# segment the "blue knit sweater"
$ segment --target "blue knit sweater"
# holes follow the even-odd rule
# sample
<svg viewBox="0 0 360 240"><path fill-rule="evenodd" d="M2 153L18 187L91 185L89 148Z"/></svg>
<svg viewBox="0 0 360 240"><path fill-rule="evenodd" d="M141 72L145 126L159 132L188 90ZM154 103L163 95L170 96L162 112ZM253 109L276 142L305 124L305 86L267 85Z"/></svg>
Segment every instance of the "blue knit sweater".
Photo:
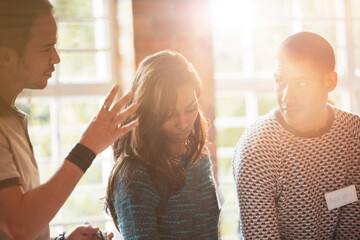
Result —
<svg viewBox="0 0 360 240"><path fill-rule="evenodd" d="M156 240L157 239L218 239L218 221L220 212L218 208L213 177L209 157L206 155L202 155L196 164L191 165L186 168L186 184L182 189L171 195L168 200L159 195L150 177L148 170L145 166L137 168L133 179L126 189L121 183L118 183L118 192L113 193L113 199L118 221L118 226L122 233L125 240L146 239Z"/></svg>

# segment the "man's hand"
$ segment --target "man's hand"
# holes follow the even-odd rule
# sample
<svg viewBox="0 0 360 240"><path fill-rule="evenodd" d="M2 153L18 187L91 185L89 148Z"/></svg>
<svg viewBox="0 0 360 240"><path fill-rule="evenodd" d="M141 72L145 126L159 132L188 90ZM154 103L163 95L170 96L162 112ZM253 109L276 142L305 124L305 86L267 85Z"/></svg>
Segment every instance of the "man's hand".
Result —
<svg viewBox="0 0 360 240"><path fill-rule="evenodd" d="M95 234L99 231L99 228L98 227L94 227L90 225L81 225L74 229L70 234L65 236L65 239L68 240L104 240L99 234ZM108 239L112 239L114 236L114 234L110 232L101 233L106 236L107 236Z"/></svg>
<svg viewBox="0 0 360 240"><path fill-rule="evenodd" d="M96 154L98 154L104 150L109 146L117 139L125 134L135 127L138 123L137 121L133 121L123 126L123 122L127 119L128 116L134 112L137 108L137 104L133 103L128 108L123 109L127 102L132 98L133 94L134 93L130 92L123 97L117 102L113 104L113 101L120 86L116 84L112 88L110 92L106 98L104 103L97 115L92 121L80 139L80 143L84 145L90 149Z"/></svg>

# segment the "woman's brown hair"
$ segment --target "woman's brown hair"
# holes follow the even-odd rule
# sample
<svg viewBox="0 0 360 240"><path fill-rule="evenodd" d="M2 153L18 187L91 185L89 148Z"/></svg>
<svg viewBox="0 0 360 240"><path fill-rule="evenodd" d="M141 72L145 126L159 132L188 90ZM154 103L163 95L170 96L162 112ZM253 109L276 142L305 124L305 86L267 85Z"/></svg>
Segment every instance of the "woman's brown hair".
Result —
<svg viewBox="0 0 360 240"><path fill-rule="evenodd" d="M135 77L132 87L134 93L134 97L128 104L135 102L139 105L136 112L125 121L130 122L137 118L139 123L135 129L116 141L113 145L115 163L110 175L107 190L106 205L111 214L116 226L117 224L117 217L115 211L112 194L117 190L117 184L121 183L126 188L131 181L136 167L141 164L146 166L156 189L161 196L168 197L172 193L180 189L186 184L185 173L185 169L188 164L195 163L203 152L204 147L207 136L207 123L200 109L189 137L186 141L188 149L185 159L185 164L170 160L171 154L167 145L168 142L164 133L162 127L168 116L172 107L176 104L179 87L189 83L193 85L198 99L200 97L202 89L202 83L196 71L192 65L185 57L178 53L171 51L161 51L144 59L140 64Z"/></svg>

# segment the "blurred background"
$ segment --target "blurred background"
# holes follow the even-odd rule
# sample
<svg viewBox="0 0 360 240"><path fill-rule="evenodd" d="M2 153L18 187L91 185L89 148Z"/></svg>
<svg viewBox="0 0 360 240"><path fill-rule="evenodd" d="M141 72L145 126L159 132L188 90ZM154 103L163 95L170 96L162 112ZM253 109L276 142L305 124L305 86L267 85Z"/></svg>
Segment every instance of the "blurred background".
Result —
<svg viewBox="0 0 360 240"><path fill-rule="evenodd" d="M45 90L24 91L15 105L30 115L30 133L39 167L42 182L48 181L101 105L105 95L113 83L120 83L123 92L129 89L137 64L146 56L161 50L170 49L181 52L192 62L202 78L204 89L201 104L206 115L213 123L210 133L210 146L215 174L224 192L225 200L220 219L220 239L241 239L238 230L239 218L236 192L232 174L231 163L234 147L247 126L276 106L273 89L272 68L274 55L279 44L289 35L301 31L312 31L325 37L335 49L337 61L336 67L340 77L338 87L331 95L332 101L338 106L349 111L360 113L360 10L360 0L132 0L51 0L55 8L55 13L58 23L58 39L57 48L62 60ZM112 152L110 148L97 157L64 206L51 223L51 235L55 236L64 230L69 231L77 225L87 222L107 230L116 231L111 218L105 213L103 205L108 176L112 166ZM116 233L116 239L121 239L121 235Z"/></svg>

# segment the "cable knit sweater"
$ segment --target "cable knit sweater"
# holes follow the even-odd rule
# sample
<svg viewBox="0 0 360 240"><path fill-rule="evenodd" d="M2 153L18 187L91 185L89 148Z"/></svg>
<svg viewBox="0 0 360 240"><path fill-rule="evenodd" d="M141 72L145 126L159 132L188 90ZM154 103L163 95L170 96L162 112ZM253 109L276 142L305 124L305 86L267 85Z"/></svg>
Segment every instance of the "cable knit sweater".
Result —
<svg viewBox="0 0 360 240"><path fill-rule="evenodd" d="M186 185L179 191L171 195L167 200L159 195L150 177L148 169L144 166L139 167L135 172L135 176L125 190L123 184L118 183L118 192L113 193L113 199L118 220L118 226L122 233L125 240L142 239L218 239L218 224L219 212L210 161L208 155L202 155L197 163L186 168Z"/></svg>

